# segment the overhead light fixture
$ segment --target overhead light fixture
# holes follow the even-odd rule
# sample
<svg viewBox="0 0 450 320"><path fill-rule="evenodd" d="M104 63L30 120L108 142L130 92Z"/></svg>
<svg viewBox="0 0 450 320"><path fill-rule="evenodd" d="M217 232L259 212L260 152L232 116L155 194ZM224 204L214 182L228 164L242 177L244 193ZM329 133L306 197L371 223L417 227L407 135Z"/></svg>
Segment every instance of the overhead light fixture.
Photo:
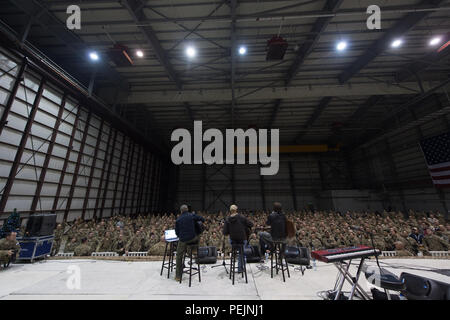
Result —
<svg viewBox="0 0 450 320"><path fill-rule="evenodd" d="M346 41L341 41L337 44L336 49L339 51L343 51L347 48L348 44Z"/></svg>
<svg viewBox="0 0 450 320"><path fill-rule="evenodd" d="M97 61L99 60L99 56L97 52L93 51L89 53L89 56L92 61Z"/></svg>
<svg viewBox="0 0 450 320"><path fill-rule="evenodd" d="M239 54L241 55L245 55L247 52L247 48L245 46L241 46L239 49Z"/></svg>
<svg viewBox="0 0 450 320"><path fill-rule="evenodd" d="M441 43L442 39L441 37L435 37L431 39L429 44L431 45L429 46L435 46Z"/></svg>
<svg viewBox="0 0 450 320"><path fill-rule="evenodd" d="M391 46L394 48L398 48L399 47L403 44L403 40L399 39L397 39L393 41Z"/></svg>
<svg viewBox="0 0 450 320"><path fill-rule="evenodd" d="M196 56L197 52L195 48L191 46L187 47L186 51L186 55L190 58L194 58Z"/></svg>
<svg viewBox="0 0 450 320"><path fill-rule="evenodd" d="M144 54L142 50L137 50L136 52L136 56L140 58L144 57Z"/></svg>

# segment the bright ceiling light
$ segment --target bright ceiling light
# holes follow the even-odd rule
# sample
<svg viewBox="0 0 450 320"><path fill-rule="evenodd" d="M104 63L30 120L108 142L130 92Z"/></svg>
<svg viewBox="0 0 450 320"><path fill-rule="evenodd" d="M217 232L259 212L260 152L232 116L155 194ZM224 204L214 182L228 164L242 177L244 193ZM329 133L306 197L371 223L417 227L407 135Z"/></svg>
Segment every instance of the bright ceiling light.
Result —
<svg viewBox="0 0 450 320"><path fill-rule="evenodd" d="M347 48L348 44L346 41L341 41L337 44L336 49L339 51L343 51Z"/></svg>
<svg viewBox="0 0 450 320"><path fill-rule="evenodd" d="M194 58L196 56L197 52L195 48L191 46L187 48L186 51L186 55L190 58Z"/></svg>
<svg viewBox="0 0 450 320"><path fill-rule="evenodd" d="M239 49L239 54L241 55L245 55L247 52L247 48L243 46L242 45Z"/></svg>
<svg viewBox="0 0 450 320"><path fill-rule="evenodd" d="M432 46L435 46L441 43L442 39L441 37L436 37L432 38L429 44Z"/></svg>
<svg viewBox="0 0 450 320"><path fill-rule="evenodd" d="M144 54L142 50L137 50L136 52L136 56L140 58L144 57Z"/></svg>
<svg viewBox="0 0 450 320"><path fill-rule="evenodd" d="M400 47L403 43L404 42L400 39L397 39L393 41L391 46L394 48L396 48Z"/></svg>
<svg viewBox="0 0 450 320"><path fill-rule="evenodd" d="M89 56L92 61L97 61L99 60L99 56L97 52L93 51L94 52L90 52Z"/></svg>

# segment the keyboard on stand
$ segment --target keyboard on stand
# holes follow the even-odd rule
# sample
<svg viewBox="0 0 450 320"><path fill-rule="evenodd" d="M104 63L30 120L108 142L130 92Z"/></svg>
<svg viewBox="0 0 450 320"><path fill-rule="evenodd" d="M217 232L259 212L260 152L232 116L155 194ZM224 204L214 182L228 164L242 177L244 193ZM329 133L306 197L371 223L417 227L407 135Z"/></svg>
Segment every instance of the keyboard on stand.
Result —
<svg viewBox="0 0 450 320"><path fill-rule="evenodd" d="M336 249L320 250L311 252L311 257L323 262L328 263L341 262L341 261L365 258L381 254L381 251L367 246L353 246L355 247L341 248Z"/></svg>
<svg viewBox="0 0 450 320"><path fill-rule="evenodd" d="M326 263L333 263L338 270L338 274L334 288L328 294L328 299L339 300L344 298L347 299L352 300L355 295L362 299L371 299L364 290L358 283L365 259L373 256L377 256L381 254L380 250L365 246L360 245L352 247L323 250L319 250L311 252L311 257ZM345 297L342 292L343 286L346 281L352 286L349 297ZM350 271L350 267L354 259L359 259L360 261L355 275L353 276Z"/></svg>

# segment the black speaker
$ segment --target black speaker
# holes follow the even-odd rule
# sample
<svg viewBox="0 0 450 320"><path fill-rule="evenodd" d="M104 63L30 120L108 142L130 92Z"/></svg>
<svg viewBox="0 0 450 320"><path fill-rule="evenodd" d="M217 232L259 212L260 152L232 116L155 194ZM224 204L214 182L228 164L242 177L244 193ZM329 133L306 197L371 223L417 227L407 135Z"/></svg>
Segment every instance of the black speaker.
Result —
<svg viewBox="0 0 450 320"><path fill-rule="evenodd" d="M198 262L201 264L213 264L217 262L217 248L214 246L210 246L208 247L199 247L198 250Z"/></svg>
<svg viewBox="0 0 450 320"><path fill-rule="evenodd" d="M406 289L402 292L405 297L409 300L450 300L450 285L442 282L411 274L407 273L402 273L400 277L405 283Z"/></svg>
<svg viewBox="0 0 450 320"><path fill-rule="evenodd" d="M303 247L299 247L287 246L285 250L285 257L287 262L291 264L301 265L305 266L309 266L310 264L310 258L309 254L308 249Z"/></svg>
<svg viewBox="0 0 450 320"><path fill-rule="evenodd" d="M38 215L31 215L28 219L25 231L25 236L31 237L44 236L53 235L54 230L56 226L56 214L40 214Z"/></svg>
<svg viewBox="0 0 450 320"><path fill-rule="evenodd" d="M246 259L247 263L256 263L260 262L261 258L260 251L258 246L247 246L244 248L244 252Z"/></svg>

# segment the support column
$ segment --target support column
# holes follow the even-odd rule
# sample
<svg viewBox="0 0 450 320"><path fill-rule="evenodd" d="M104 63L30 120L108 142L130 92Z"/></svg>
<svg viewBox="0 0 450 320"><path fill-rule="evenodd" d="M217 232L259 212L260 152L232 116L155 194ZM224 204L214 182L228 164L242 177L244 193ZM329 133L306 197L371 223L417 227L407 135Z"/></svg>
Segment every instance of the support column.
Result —
<svg viewBox="0 0 450 320"><path fill-rule="evenodd" d="M114 216L115 210L115 206L117 197L118 187L120 179L120 174L122 167L123 157L125 146L126 137L123 133L122 138L122 143L120 155L119 157L118 170L116 177L114 189L113 198L112 203L111 216ZM120 205L119 207L119 214L120 212Z"/></svg>
<svg viewBox="0 0 450 320"><path fill-rule="evenodd" d="M107 168L105 184L103 188L103 193L101 203L100 213L99 218L102 219L103 217L103 213L105 206L106 198L111 174L111 170L113 163L115 147L117 139L118 130L111 127L110 130L114 130L114 136L113 141L111 146L109 139L108 140L108 145L105 154L101 177L100 179L98 192L97 195L97 200L94 211L94 217L96 217L97 211L99 207L100 195L101 191L101 187L103 183L103 174L105 171L106 163L108 163L108 168ZM109 160L107 160L108 150L110 154ZM112 213L113 208L111 208ZM111 133L110 135L109 137L111 137Z"/></svg>
<svg viewBox="0 0 450 320"><path fill-rule="evenodd" d="M232 201L234 205L236 202L236 196L235 179L235 166L234 163L231 167L231 178L232 196Z"/></svg>
<svg viewBox="0 0 450 320"><path fill-rule="evenodd" d="M92 114L92 113L89 109L84 130L82 137L80 148L77 159L74 171L73 179L71 185L65 211L64 212L64 221L66 221L70 210L74 192L79 173L79 169L80 167L86 141L88 134L88 129L90 121Z"/></svg>
<svg viewBox="0 0 450 320"><path fill-rule="evenodd" d="M97 140L94 151L93 158L91 166L86 193L83 203L82 215L82 219L84 220L89 200L90 193L92 185L93 178L98 155L99 148L101 143L104 124L104 120L102 119L101 121L98 135ZM108 139L108 142L111 136L111 134L112 128L110 128ZM100 183L99 187L100 189L101 185ZM95 205L94 212L96 208L96 206ZM96 203L97 201L98 203L98 197L97 199ZM102 174L103 176L103 172L102 170ZM106 158L106 153L105 156Z"/></svg>
<svg viewBox="0 0 450 320"><path fill-rule="evenodd" d="M27 120L21 140L19 143L17 151L5 186L3 192L2 197L0 201L0 213L4 212L9 195L13 185L16 174L20 164L21 159L25 149L26 143L31 132L31 128L35 118L42 95L43 90L46 79L42 79L40 83L39 88L37 93Z"/></svg>
<svg viewBox="0 0 450 320"><path fill-rule="evenodd" d="M76 130L77 129L81 111L81 107L82 106L78 105L72 130L64 161L63 167L61 172L59 181L52 208L52 213L56 213L59 199L62 187L67 170L67 167L69 162L70 156L70 152L71 152L73 148L73 144L75 136Z"/></svg>
<svg viewBox="0 0 450 320"><path fill-rule="evenodd" d="M142 200L144 192L145 188L146 190L145 178L147 171L148 152L145 151L145 149L142 151L144 152L143 159L141 166L140 180L138 194L137 205L137 209L135 213L139 214L141 213L142 205Z"/></svg>
<svg viewBox="0 0 450 320"><path fill-rule="evenodd" d="M120 214L124 214L126 210L127 198L129 189L130 177L130 172L132 164L133 159L133 155L135 143L131 139L128 151L126 167L125 166L124 181L121 197L120 204L119 212Z"/></svg>
<svg viewBox="0 0 450 320"><path fill-rule="evenodd" d="M41 172L35 193L30 210L32 215L34 213L37 207L37 203L38 203L48 167L53 150L56 138L62 119L65 104L67 95L65 93L62 100L58 113L56 122L54 126L50 140L49 146L47 150L46 155Z"/></svg>
<svg viewBox="0 0 450 320"><path fill-rule="evenodd" d="M205 212L206 208L206 166L204 163L202 166L202 211Z"/></svg>
<svg viewBox="0 0 450 320"><path fill-rule="evenodd" d="M131 202L130 214L132 214L135 208L134 204L136 196L136 190L138 178L139 170L139 163L141 160L141 153L142 147L138 145L138 151L135 169L135 173L134 177ZM130 169L130 173L131 175L131 171Z"/></svg>
<svg viewBox="0 0 450 320"><path fill-rule="evenodd" d="M326 187L325 174L323 166L323 164L322 160L319 159L318 162L319 172L321 183L321 187L322 191L326 190L327 189Z"/></svg>
<svg viewBox="0 0 450 320"><path fill-rule="evenodd" d="M0 120L0 134L1 136L3 130L7 123L7 119L13 103L17 94L18 89L20 85L24 78L24 73L27 68L28 61L26 57L22 61L22 65L21 65L18 73L14 82L12 89L5 106L4 109L2 116Z"/></svg>
<svg viewBox="0 0 450 320"><path fill-rule="evenodd" d="M265 193L264 180L264 176L262 175L260 175L260 180L261 192L261 196L262 200L263 210L266 211L266 200ZM260 167L261 169L261 166Z"/></svg>
<svg viewBox="0 0 450 320"><path fill-rule="evenodd" d="M147 207L147 211L148 213L152 213L153 211L152 202L153 204L153 186L154 172L154 168L155 156L153 155L151 155L151 160L150 165L148 182L149 186L147 202L146 207Z"/></svg>
<svg viewBox="0 0 450 320"><path fill-rule="evenodd" d="M392 151L390 147L390 145L387 139L384 140L384 141L386 148L387 156L392 175L397 186L399 185L399 180L395 163L393 158ZM400 196L402 204L403 212L404 216L407 217L408 213L405 201L404 193L402 188L401 185L398 189Z"/></svg>
<svg viewBox="0 0 450 320"><path fill-rule="evenodd" d="M289 168L289 172L290 182L291 192L294 210L297 211L298 209L296 194L295 181L295 179L291 161L289 161L288 164Z"/></svg>

